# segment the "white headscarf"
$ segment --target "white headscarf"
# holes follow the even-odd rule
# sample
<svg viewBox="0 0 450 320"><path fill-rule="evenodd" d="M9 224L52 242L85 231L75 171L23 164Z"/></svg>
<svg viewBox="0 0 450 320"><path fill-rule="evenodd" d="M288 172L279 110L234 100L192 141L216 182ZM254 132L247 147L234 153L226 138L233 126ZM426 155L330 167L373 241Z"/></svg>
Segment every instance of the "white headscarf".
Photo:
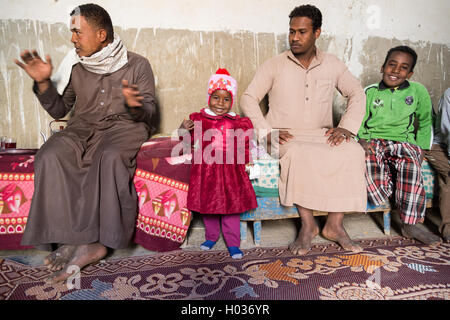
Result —
<svg viewBox="0 0 450 320"><path fill-rule="evenodd" d="M72 50L65 56L57 70L51 78L51 80L55 86L59 94L62 94L70 80L73 64L81 63L85 69L93 73L102 74L112 73L118 70L128 62L127 51L125 46L118 35L114 33L114 40L100 51L88 57L79 57L75 49Z"/></svg>

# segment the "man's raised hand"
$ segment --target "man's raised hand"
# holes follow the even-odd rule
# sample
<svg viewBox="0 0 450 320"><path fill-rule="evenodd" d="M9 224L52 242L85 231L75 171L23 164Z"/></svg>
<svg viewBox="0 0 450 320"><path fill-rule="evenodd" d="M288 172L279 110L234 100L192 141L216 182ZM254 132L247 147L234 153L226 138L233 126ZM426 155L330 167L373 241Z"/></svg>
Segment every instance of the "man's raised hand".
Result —
<svg viewBox="0 0 450 320"><path fill-rule="evenodd" d="M142 103L140 102L145 99L144 98L140 93L137 85L129 85L128 81L126 80L122 80L122 92L124 96L126 103L128 107L142 107Z"/></svg>
<svg viewBox="0 0 450 320"><path fill-rule="evenodd" d="M26 71L27 74L35 81L39 84L40 83L47 82L50 78L53 68L50 56L46 54L46 62L41 59L36 50L28 51L30 50L26 50L19 54L24 63L16 59L14 61L16 64Z"/></svg>

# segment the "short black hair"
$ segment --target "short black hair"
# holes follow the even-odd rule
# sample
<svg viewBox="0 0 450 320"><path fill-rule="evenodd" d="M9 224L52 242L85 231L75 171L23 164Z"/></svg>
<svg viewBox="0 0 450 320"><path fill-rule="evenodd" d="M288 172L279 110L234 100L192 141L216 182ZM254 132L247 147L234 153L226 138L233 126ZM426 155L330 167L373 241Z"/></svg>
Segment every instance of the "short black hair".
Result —
<svg viewBox="0 0 450 320"><path fill-rule="evenodd" d="M413 59L412 64L410 70L410 72L412 72L416 64L417 60L417 53L411 48L407 46L401 45L403 46L392 47L394 48L389 49L382 67L384 68L389 58L392 53L398 51L406 53L410 55L411 55L412 59Z"/></svg>
<svg viewBox="0 0 450 320"><path fill-rule="evenodd" d="M313 29L314 31L322 27L322 15L320 10L316 7L312 5L306 4L308 5L303 5L295 7L291 12L289 15L290 20L295 17L307 17L311 19L312 21Z"/></svg>
<svg viewBox="0 0 450 320"><path fill-rule="evenodd" d="M82 16L86 19L88 23L99 28L106 30L107 34L107 41L111 43L114 39L114 32L111 18L106 10L100 6L96 4L88 3L90 4L84 4L77 7L70 13L71 17L78 14Z"/></svg>

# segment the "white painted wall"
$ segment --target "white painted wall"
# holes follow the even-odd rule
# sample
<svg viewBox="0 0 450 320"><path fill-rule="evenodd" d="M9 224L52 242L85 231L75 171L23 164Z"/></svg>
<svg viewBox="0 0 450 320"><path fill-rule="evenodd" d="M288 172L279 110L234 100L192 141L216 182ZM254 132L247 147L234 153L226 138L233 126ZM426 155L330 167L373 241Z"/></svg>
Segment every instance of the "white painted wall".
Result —
<svg viewBox="0 0 450 320"><path fill-rule="evenodd" d="M288 29L288 15L295 6L306 3L314 4L320 9L323 15L322 31L324 35L331 35L335 37L333 42L329 44L329 51L344 57L348 41L352 41L352 52L347 61L350 71L359 78L364 68L359 61L364 41L373 36L403 40L429 42L450 45L450 33L448 19L450 12L450 0L309 0L304 2L289 0L229 0L225 1L203 0L92 0L107 10L110 14L114 25L124 28L150 28L181 29L205 31L214 31L223 30L231 32L242 30L254 32L268 32L278 34L286 33ZM87 1L65 0L0 0L0 19L30 19L53 23L58 22L67 23L69 14L76 6Z"/></svg>
<svg viewBox="0 0 450 320"><path fill-rule="evenodd" d="M304 1L282 0L228 0L224 1L204 0L96 0L88 1L66 0L0 0L0 19L28 19L49 22L67 22L70 11L79 4L90 2L98 3L110 13L114 24L126 28L138 28L147 27L211 31L224 30L231 31L246 30L254 32L264 32L285 33L288 27L288 15L295 6L308 3L316 5L322 12L324 20L323 30L324 34L340 35L346 38L354 37L361 39L376 36L387 38L396 38L400 40L427 41L450 45L450 29L448 19L450 15L450 0L308 0Z"/></svg>
<svg viewBox="0 0 450 320"><path fill-rule="evenodd" d="M345 62L353 74L360 79L365 75L363 63L371 60L377 70L380 62L373 63L373 51L363 50L368 38L378 37L389 41L393 39L413 42L414 48L426 48L429 63L431 52L437 69L433 69L431 63L422 68L422 73L416 72L420 79L426 78L426 83L435 101L449 85L448 72L448 49L450 45L450 29L448 21L450 14L450 0L245 0L130 0L126 1L112 0L0 0L0 133L28 139L26 144L31 145L29 133L16 128L25 128L29 122L30 117L37 117L36 131L45 130L48 117L30 91L31 83L29 77L14 64L11 57L18 58L22 49L33 49L26 43L32 43L41 54L47 54L49 46L62 57L71 47L69 39L62 46L56 47L42 36L50 30L35 30L39 28L49 28L52 23L69 23L69 13L77 6L84 3L95 2L105 8L111 16L114 25L123 29L138 28L137 36L142 29L173 29L195 31L226 31L235 35L242 31L247 31L254 34L265 33L287 35L289 23L288 15L295 6L308 3L314 4L322 11L323 17L322 35L327 36L326 46L321 49L335 54ZM26 29L18 31L23 37L10 37L18 32L10 28L16 25ZM167 87L163 86L159 92L163 103ZM24 101L33 101L33 108L25 107ZM28 20L24 23L14 23L7 20ZM177 39L173 39L173 48L179 48ZM38 133L33 136L34 141L41 141ZM384 58L384 52L377 57L376 62ZM161 74L156 73L156 84ZM57 31L53 36L57 37L62 33ZM170 47L171 43L165 43L166 49ZM37 24L38 20L49 24ZM265 61L257 59L257 64Z"/></svg>

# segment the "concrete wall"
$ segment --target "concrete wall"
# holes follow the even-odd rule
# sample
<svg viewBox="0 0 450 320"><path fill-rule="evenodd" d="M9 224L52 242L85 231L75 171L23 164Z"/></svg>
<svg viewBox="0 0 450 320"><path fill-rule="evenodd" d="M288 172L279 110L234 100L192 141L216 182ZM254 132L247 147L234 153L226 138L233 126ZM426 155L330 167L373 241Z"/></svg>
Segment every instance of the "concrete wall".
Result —
<svg viewBox="0 0 450 320"><path fill-rule="evenodd" d="M132 1L104 0L95 2L107 9L110 14L117 32L130 50L146 56L152 65L156 80L159 109L159 132L171 133L189 113L198 110L205 105L206 83L212 73L219 67L226 67L239 82L239 97L251 80L257 67L264 61L288 48L287 37L290 10L303 2L283 0L230 0L223 2L208 0L136 0ZM419 60L412 80L421 82L427 87L435 104L445 88L450 87L448 71L450 63L450 32L447 21L450 10L450 0L432 0L425 2L421 0L311 0L303 3L312 3L321 9L323 16L322 35L317 44L321 49L335 54L346 62L353 74L359 78L363 86L380 81L379 70L388 48L400 44L410 45L418 52ZM0 0L0 105L0 135L17 137L19 147L27 148L38 147L43 143L39 131L48 132L48 123L52 120L41 107L31 91L32 81L13 62L22 50L36 48L42 56L50 53L55 67L72 47L68 25L70 10L83 2L68 0ZM346 105L338 95L335 101L336 115L340 114Z"/></svg>

